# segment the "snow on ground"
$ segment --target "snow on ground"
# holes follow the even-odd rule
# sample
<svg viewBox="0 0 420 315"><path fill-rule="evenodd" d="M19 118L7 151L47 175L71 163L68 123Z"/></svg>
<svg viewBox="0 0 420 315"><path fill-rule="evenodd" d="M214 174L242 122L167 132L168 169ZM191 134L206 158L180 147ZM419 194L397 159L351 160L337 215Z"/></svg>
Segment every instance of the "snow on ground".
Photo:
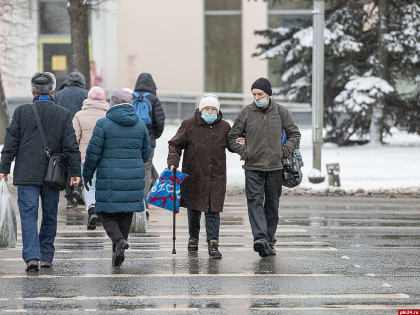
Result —
<svg viewBox="0 0 420 315"><path fill-rule="evenodd" d="M332 144L324 144L322 154L322 173L326 173L324 164L339 162L341 171L340 176L342 189L349 191L359 189L370 190L404 188L420 188L420 136L406 133L393 128L393 136L385 138L387 144L383 146L373 146L369 145L349 147L338 147ZM312 169L312 138L311 129L302 129L301 151L305 165L303 166L304 178L300 187L323 190L328 187L327 178L322 184L313 184L309 182L307 176ZM244 187L244 172L238 155L227 152L227 172L228 190L240 189ZM177 133L178 125L167 125L162 136L157 142L157 146L154 157L154 165L159 173L165 168L168 150L168 140Z"/></svg>

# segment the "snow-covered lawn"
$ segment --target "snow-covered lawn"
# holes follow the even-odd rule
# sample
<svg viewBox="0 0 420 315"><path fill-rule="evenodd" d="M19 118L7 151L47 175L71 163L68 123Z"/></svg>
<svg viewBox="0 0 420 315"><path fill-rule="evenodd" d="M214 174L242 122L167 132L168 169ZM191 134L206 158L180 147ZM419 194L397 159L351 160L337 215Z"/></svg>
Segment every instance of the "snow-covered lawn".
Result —
<svg viewBox="0 0 420 315"><path fill-rule="evenodd" d="M332 144L324 144L322 154L322 172L325 173L325 164L337 162L340 164L341 172L340 176L342 188L349 191L359 189L370 190L400 188L420 188L420 136L409 134L393 129L393 136L386 138L387 145L381 146L338 147ZM301 188L324 189L328 187L327 178L322 184L313 184L308 181L307 174L312 170L312 137L310 129L302 129L301 150L305 165L303 169L304 177ZM244 174L239 156L228 151L227 155L228 189L244 188ZM159 173L166 167L166 161L168 150L168 141L176 132L179 126L171 125L166 125L163 136L158 140L154 158L154 165Z"/></svg>

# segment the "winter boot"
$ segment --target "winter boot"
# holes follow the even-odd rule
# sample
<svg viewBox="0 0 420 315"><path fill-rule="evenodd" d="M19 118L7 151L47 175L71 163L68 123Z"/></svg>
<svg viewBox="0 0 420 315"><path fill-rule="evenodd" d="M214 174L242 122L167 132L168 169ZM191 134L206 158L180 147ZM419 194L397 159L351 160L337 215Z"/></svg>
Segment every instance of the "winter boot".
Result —
<svg viewBox="0 0 420 315"><path fill-rule="evenodd" d="M125 255L124 254L125 250L129 248L129 244L128 243L125 239L121 239L116 243L115 248L115 252L113 253L112 262L113 267L117 267L121 266L121 265L125 259Z"/></svg>
<svg viewBox="0 0 420 315"><path fill-rule="evenodd" d="M85 205L85 202L83 197L81 188L78 185L74 190L72 194L73 194L73 197L77 205Z"/></svg>
<svg viewBox="0 0 420 315"><path fill-rule="evenodd" d="M40 267L43 268L52 268L52 262L50 261L42 261L41 259L40 263Z"/></svg>
<svg viewBox="0 0 420 315"><path fill-rule="evenodd" d="M87 230L95 230L96 228L96 223L98 219L98 215L95 212L95 207L93 206L88 209L88 215L89 215L88 219Z"/></svg>
<svg viewBox="0 0 420 315"><path fill-rule="evenodd" d="M269 244L268 248L269 256L276 256L276 250L274 246L275 245Z"/></svg>
<svg viewBox="0 0 420 315"><path fill-rule="evenodd" d="M216 240L211 240L208 245L208 249L209 255L211 259L220 259L222 258L222 254L219 252L218 247L218 241Z"/></svg>
<svg viewBox="0 0 420 315"><path fill-rule="evenodd" d="M67 198L67 204L66 208L69 209L75 208L77 205L76 201L72 198L74 197L71 197Z"/></svg>
<svg viewBox="0 0 420 315"><path fill-rule="evenodd" d="M268 245L265 239L260 239L255 241L253 246L254 250L254 251L258 252L260 257L268 257L269 255Z"/></svg>
<svg viewBox="0 0 420 315"><path fill-rule="evenodd" d="M188 245L188 251L191 252L197 252L198 250L198 240L199 242L198 238L189 238Z"/></svg>
<svg viewBox="0 0 420 315"><path fill-rule="evenodd" d="M30 272L38 272L39 270L39 264L38 260L34 259L32 259L28 261L27 264L25 271Z"/></svg>

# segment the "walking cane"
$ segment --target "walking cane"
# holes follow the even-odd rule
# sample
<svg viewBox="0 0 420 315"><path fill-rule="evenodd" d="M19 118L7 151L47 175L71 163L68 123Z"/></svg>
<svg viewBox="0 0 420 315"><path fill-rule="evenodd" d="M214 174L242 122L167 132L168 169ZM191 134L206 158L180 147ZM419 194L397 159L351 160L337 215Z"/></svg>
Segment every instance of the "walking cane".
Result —
<svg viewBox="0 0 420 315"><path fill-rule="evenodd" d="M175 246L176 238L175 234L176 226L176 197L177 199L176 192L176 169L174 166L173 171L173 212L173 245L172 254L176 254L176 250Z"/></svg>

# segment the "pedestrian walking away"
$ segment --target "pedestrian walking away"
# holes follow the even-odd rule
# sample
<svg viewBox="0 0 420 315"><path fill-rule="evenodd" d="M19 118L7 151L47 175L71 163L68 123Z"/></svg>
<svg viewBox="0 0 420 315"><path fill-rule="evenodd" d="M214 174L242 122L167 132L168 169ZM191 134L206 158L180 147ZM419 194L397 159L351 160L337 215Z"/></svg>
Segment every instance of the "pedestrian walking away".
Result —
<svg viewBox="0 0 420 315"><path fill-rule="evenodd" d="M226 149L229 149L228 142L228 134L230 130L230 125L223 118L218 97L211 94L205 94L201 99L199 105L193 116L183 121L175 136L169 142L169 150L167 162L170 169L178 168L181 156L183 151L182 172L189 175L181 185L181 197L180 206L187 207L189 231L188 252L198 252L201 212L205 213L208 250L210 258L222 258L219 248L220 213L223 209L226 190Z"/></svg>
<svg viewBox="0 0 420 315"><path fill-rule="evenodd" d="M148 105L150 105L148 112L144 121L145 122L149 132L152 151L148 160L145 164L145 196L147 197L153 183L152 176L152 172L154 152L156 145L156 141L163 133L165 121L165 114L162 106L156 92L157 88L155 83L150 73L141 73L137 79L134 90L132 103L140 117L140 111L139 104L143 101ZM148 207L147 203L145 207Z"/></svg>
<svg viewBox="0 0 420 315"><path fill-rule="evenodd" d="M251 91L254 99L253 103L246 106L239 113L229 134L229 143L233 151L239 154L244 163L245 175L245 187L248 206L248 214L254 240L254 249L262 257L277 255L274 246L276 242L275 235L279 219L278 212L283 180L283 170L282 159L290 156L299 145L301 134L293 119L292 115L284 106L276 104L271 97L272 93L270 80L263 78L259 78L252 84ZM286 133L287 140L282 147L283 129Z"/></svg>
<svg viewBox="0 0 420 315"><path fill-rule="evenodd" d="M84 75L81 73L76 71L70 73L67 80L67 87L57 92L55 98L57 104L63 107L68 109L71 113L71 120L77 112L81 110L83 105L83 101L88 97L88 92L85 88L86 81ZM76 187L76 188L70 185L70 179L67 184L66 189L67 207L70 208L76 207L78 204L83 205L85 204L82 194L82 185Z"/></svg>
<svg viewBox="0 0 420 315"><path fill-rule="evenodd" d="M145 178L144 163L148 160L151 150L149 134L143 121L139 119L131 103L132 98L131 94L122 90L118 90L112 93L110 102L111 108L106 112L106 117L98 120L94 128L93 133L87 148L83 172L83 180L90 185L94 174L97 169L95 212L101 216L103 226L113 245L112 267L119 267L125 259L125 250L129 248L128 241L129 231L131 224L133 212L144 212L144 196Z"/></svg>
<svg viewBox="0 0 420 315"><path fill-rule="evenodd" d="M58 188L46 185L44 181L48 165L49 159L45 151L31 104L25 104L18 107L15 111L11 122L7 129L1 156L0 173L0 179L7 180L12 162L15 158L13 184L18 186L18 205L21 219L22 239L23 246L22 257L27 265L26 271L38 271L40 262L42 267L51 267L55 251L54 244L57 228L57 217L59 197L60 192ZM56 80L53 74L47 72L43 73L36 73L31 79L33 101L39 114L51 154L63 153L68 160L71 185L78 185L80 181L80 154L74 130L72 124L72 116L70 111L54 103L54 96L56 85ZM40 196L42 203L42 217L40 230L38 234L38 209Z"/></svg>
<svg viewBox="0 0 420 315"><path fill-rule="evenodd" d="M83 105L82 110L76 113L73 120L73 125L81 154L82 170L86 155L86 150L96 124L97 120L105 117L106 113L109 108L109 104L105 100L105 92L100 86L94 86L89 91L87 99L83 101ZM96 172L92 176L92 184L85 183L84 196L87 211L88 211L88 219L87 230L95 230L98 217L95 211L95 194Z"/></svg>

